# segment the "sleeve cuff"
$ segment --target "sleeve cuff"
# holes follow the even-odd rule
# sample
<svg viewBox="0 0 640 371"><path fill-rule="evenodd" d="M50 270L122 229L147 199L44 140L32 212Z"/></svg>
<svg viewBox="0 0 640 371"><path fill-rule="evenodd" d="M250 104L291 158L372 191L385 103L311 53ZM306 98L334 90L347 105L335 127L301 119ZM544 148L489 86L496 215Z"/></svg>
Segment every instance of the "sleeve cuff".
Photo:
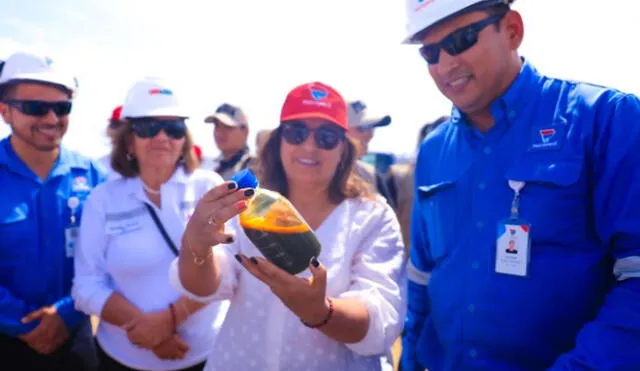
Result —
<svg viewBox="0 0 640 371"><path fill-rule="evenodd" d="M391 344L385 344L386 340L385 328L381 314L381 309L379 304L375 297L376 293L372 292L351 291L343 293L338 297L343 298L357 299L365 305L369 315L369 327L365 336L360 342L355 343L345 344L349 349L362 356L381 355L385 355Z"/></svg>
<svg viewBox="0 0 640 371"><path fill-rule="evenodd" d="M218 288L213 294L206 296L202 296L196 295L186 289L182 284L179 273L179 266L178 264L179 258L175 258L171 264L169 270L169 279L171 284L174 288L178 292L191 300L203 303L208 303L214 301L226 300L231 298L235 289L235 270L233 267L234 262L229 260L227 254L217 249L214 249L214 253L215 257L218 261L220 270L220 283Z"/></svg>
<svg viewBox="0 0 640 371"><path fill-rule="evenodd" d="M68 330L69 329L73 329L86 317L83 313L78 311L74 308L74 304L70 295L53 304Z"/></svg>

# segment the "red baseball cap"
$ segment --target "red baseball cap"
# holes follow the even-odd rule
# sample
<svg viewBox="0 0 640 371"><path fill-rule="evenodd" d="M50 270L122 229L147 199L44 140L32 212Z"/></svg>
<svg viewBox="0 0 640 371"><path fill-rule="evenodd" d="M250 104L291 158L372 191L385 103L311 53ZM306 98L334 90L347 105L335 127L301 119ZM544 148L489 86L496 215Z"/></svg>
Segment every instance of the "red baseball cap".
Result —
<svg viewBox="0 0 640 371"><path fill-rule="evenodd" d="M121 116L122 106L118 106L113 110L111 115L110 120L120 120L121 118Z"/></svg>
<svg viewBox="0 0 640 371"><path fill-rule="evenodd" d="M319 118L327 120L348 131L348 125L346 103L343 97L333 88L320 82L311 82L296 87L287 95L281 111L280 120L281 122L293 120L312 118Z"/></svg>

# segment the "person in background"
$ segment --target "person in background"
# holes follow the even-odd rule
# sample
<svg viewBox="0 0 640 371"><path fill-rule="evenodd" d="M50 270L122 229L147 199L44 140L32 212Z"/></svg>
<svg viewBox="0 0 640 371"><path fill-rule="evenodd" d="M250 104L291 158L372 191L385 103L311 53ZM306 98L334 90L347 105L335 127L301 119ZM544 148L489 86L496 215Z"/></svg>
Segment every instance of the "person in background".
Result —
<svg viewBox="0 0 640 371"><path fill-rule="evenodd" d="M407 257L410 246L410 223L413 201L413 188L415 173L415 159L405 164L392 164L386 180L387 188L396 201L396 212L401 226ZM424 124L419 131L417 146L418 149L428 134L432 132L448 119L448 116L443 116L434 121Z"/></svg>
<svg viewBox="0 0 640 371"><path fill-rule="evenodd" d="M382 195L392 207L396 208L396 201L391 195L387 187L385 180L385 174L383 174L371 164L364 161L361 158L369 153L369 143L373 138L376 128L388 126L392 121L390 116L374 117L369 115L366 104L359 100L347 102L348 111L349 135L354 139L357 147L357 161L354 169L355 173L363 179L372 189Z"/></svg>
<svg viewBox="0 0 640 371"><path fill-rule="evenodd" d="M110 117L108 121L107 132L106 132L112 147L114 138L123 121L121 118L122 105L121 105L114 108ZM109 179L120 176L118 173L113 171L111 167L111 152L102 157L98 160L99 164L103 166L105 170L108 174Z"/></svg>
<svg viewBox="0 0 640 371"><path fill-rule="evenodd" d="M216 145L221 153L213 170L214 170L226 180L239 171L252 165L255 159L250 153L247 143L249 133L248 120L247 116L241 108L227 103L224 103L217 108L215 112L205 118L205 123L212 123L214 126L214 138Z"/></svg>
<svg viewBox="0 0 640 371"><path fill-rule="evenodd" d="M269 137L273 131L270 129L264 129L259 131L256 135L256 152L259 156L260 152L264 147Z"/></svg>
<svg viewBox="0 0 640 371"><path fill-rule="evenodd" d="M407 370L551 370L640 370L640 159L640 100L637 96L606 87L545 76L518 53L525 34L523 17L504 0L460 0L425 2L406 0L409 27L406 42L420 45L418 49L437 87L453 104L451 118L422 143L416 164L415 195L409 270L409 311L405 328L403 366ZM507 254L510 240L518 252Z"/></svg>
<svg viewBox="0 0 640 371"><path fill-rule="evenodd" d="M76 254L76 273L72 292L78 308L86 313L101 317L96 336L103 371L136 370L202 370L229 303L200 304L182 296L170 286L167 273L170 263L178 253L184 227L191 216L196 202L208 190L224 181L211 170L199 169L193 148L193 142L185 122L188 115L170 85L160 79L144 79L135 83L130 90L122 110L123 123L114 136L111 167L122 176L96 188L86 201Z"/></svg>
<svg viewBox="0 0 640 371"><path fill-rule="evenodd" d="M104 180L105 176L100 167L89 159L70 151L60 144L67 130L77 84L74 77L63 72L51 58L28 52L16 52L7 59L0 71L0 115L11 128L10 136L0 141L0 182L3 191L0 206L0 345L3 365L15 365L22 370L96 370L97 362L89 318L74 308L74 303L70 295L73 273L73 258L77 231L83 222L81 212L87 196L96 185Z"/></svg>
<svg viewBox="0 0 640 371"><path fill-rule="evenodd" d="M233 181L214 188L201 199L183 237L182 245L188 247L171 266L170 279L182 294L203 302L231 299L229 313L207 363L207 370L377 370L381 368L380 359L400 333L405 310L404 293L404 257L399 225L392 209L381 197L371 194L353 172L357 148L347 136L346 104L338 92L325 84L314 82L295 87L287 96L281 111L281 124L270 137L261 153L260 170L262 186L280 192L289 199L315 232L323 248L318 259L310 260L309 270L293 276L265 260L243 232L235 216L246 208L246 200L254 194L252 189L238 190ZM223 225L231 218L228 229ZM229 245L212 248L222 243Z"/></svg>

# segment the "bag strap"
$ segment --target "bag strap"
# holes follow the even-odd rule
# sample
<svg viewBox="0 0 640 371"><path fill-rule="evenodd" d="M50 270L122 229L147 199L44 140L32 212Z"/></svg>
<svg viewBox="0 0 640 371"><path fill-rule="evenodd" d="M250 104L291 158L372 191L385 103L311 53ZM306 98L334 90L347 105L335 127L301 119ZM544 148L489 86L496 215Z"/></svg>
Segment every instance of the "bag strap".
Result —
<svg viewBox="0 0 640 371"><path fill-rule="evenodd" d="M148 210L157 227L165 240L168 246L176 257L180 254L173 242L170 238L152 206L145 202L144 204Z"/></svg>

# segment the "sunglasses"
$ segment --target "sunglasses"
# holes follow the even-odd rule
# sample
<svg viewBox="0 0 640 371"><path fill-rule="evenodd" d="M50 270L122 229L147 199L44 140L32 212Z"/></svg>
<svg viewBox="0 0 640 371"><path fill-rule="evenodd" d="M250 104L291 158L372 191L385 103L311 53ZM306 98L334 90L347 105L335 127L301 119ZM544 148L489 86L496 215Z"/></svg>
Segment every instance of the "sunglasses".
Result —
<svg viewBox="0 0 640 371"><path fill-rule="evenodd" d="M456 56L468 50L477 43L479 34L483 29L490 25L494 24L502 19L506 13L492 16L480 21L458 29L449 34L439 42L422 46L419 50L421 55L429 65L434 65L438 63L441 49L444 49L450 56Z"/></svg>
<svg viewBox="0 0 640 371"><path fill-rule="evenodd" d="M162 129L168 137L172 139L183 139L186 135L186 124L184 120L136 120L131 122L131 129L134 134L135 135L140 138L154 138Z"/></svg>
<svg viewBox="0 0 640 371"><path fill-rule="evenodd" d="M15 108L22 113L29 116L42 117L47 115L50 111L54 112L56 116L60 117L69 115L72 108L72 101L67 101L51 102L36 100L7 100L3 102Z"/></svg>
<svg viewBox="0 0 640 371"><path fill-rule="evenodd" d="M300 145L305 142L312 133L317 147L324 150L333 150L345 137L345 133L331 124L326 124L314 129L310 128L301 121L290 121L282 123L281 134L286 142L292 145Z"/></svg>

